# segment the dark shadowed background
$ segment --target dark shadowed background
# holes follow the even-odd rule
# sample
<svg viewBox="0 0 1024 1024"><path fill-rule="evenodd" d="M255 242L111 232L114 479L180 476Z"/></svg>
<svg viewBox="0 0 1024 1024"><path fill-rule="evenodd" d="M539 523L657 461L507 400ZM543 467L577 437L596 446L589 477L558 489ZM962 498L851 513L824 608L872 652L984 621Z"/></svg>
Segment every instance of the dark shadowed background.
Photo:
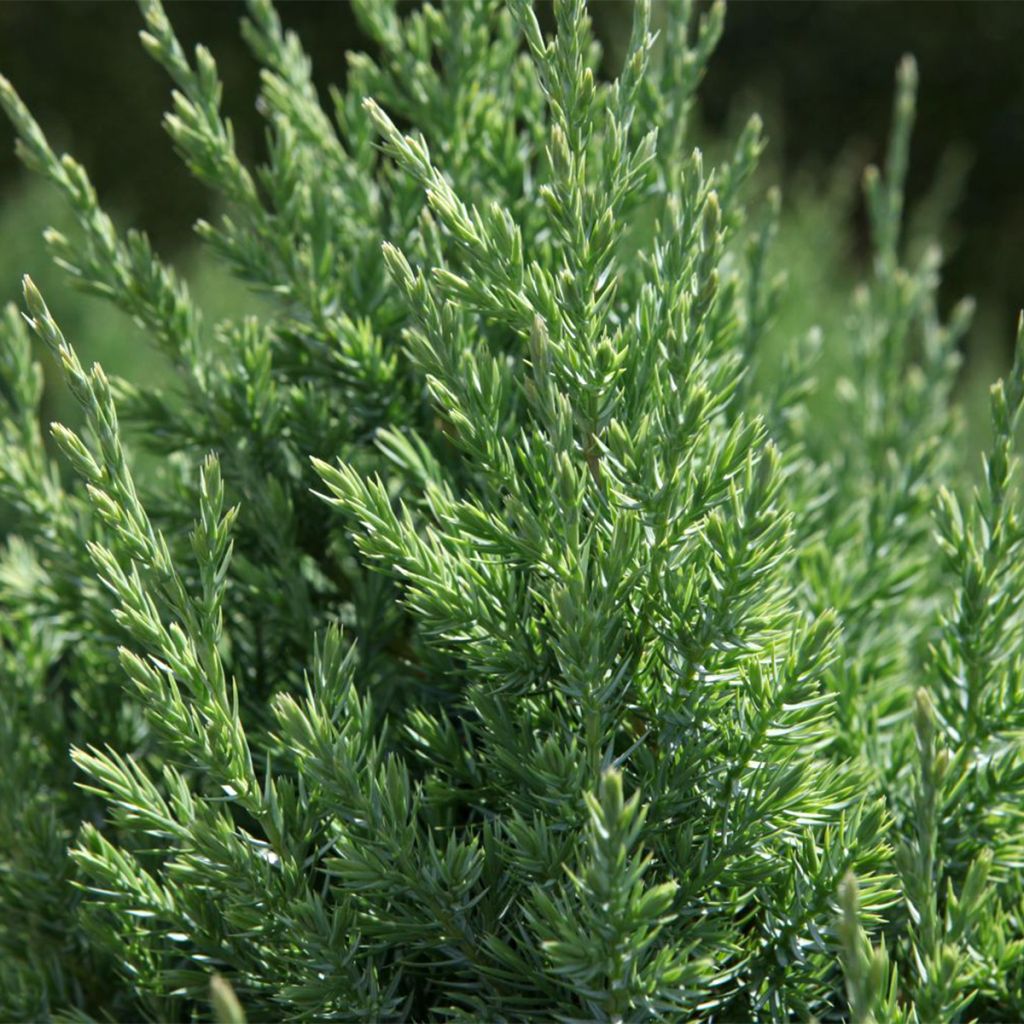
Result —
<svg viewBox="0 0 1024 1024"><path fill-rule="evenodd" d="M1024 304L1024 71L1024 2L790 2L745 0L729 6L725 34L701 92L702 131L713 137L753 108L766 115L775 170L785 188L796 175L825 177L837 160L864 161L878 158L887 132L894 68L902 52L915 53L922 73L910 183L911 202L932 184L938 167L945 167L957 197L946 241L951 253L942 297L947 305L964 292L977 296L991 346L1010 345L1015 310ZM57 147L73 152L90 170L103 200L121 222L146 227L161 251L171 256L191 243L190 226L197 217L210 214L205 193L180 166L159 123L170 97L167 78L138 45L139 11L129 2L7 0L0 5L0 68L14 83ZM225 107L234 122L242 154L259 158L263 131L254 105L257 71L238 34L241 2L169 2L169 13L184 43L206 42L217 58L225 81ZM322 86L343 78L345 50L366 47L348 4L292 0L279 4L284 22L298 31L313 59ZM21 266L7 270L11 248L28 244L10 236L32 217L2 217L25 193L24 177L11 152L11 132L0 124L0 223L6 236L0 242L0 269L14 279L0 281L0 296L14 295ZM597 32L606 42L609 65L628 30L629 2L606 0L592 5ZM862 213L853 203L847 216L856 260Z"/></svg>

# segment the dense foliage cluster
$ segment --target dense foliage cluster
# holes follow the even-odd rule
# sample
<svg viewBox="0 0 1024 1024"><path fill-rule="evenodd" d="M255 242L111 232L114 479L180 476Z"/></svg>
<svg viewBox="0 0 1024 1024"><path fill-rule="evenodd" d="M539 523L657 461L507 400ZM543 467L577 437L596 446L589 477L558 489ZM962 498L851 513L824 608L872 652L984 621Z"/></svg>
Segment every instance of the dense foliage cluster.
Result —
<svg viewBox="0 0 1024 1024"><path fill-rule="evenodd" d="M138 233L117 231L80 164L56 153L6 80L0 94L26 162L66 196L81 230L47 240L71 276L133 317L174 367L173 379L132 383L83 366L32 282L0 328L0 495L12 520L0 566L0 1017L17 1019L632 1020L927 1022L1024 1018L1022 547L1014 438L1024 394L1024 355L992 394L993 442L973 493L958 476L959 422L950 399L969 307L939 318L937 250L906 266L900 227L916 78L912 61L901 66L886 169L865 175L874 264L841 335L790 339L773 336L775 194L759 195L753 174L764 140L754 118L715 168L687 140L687 118L724 11L640 2L621 74L603 82L583 0L560 0L547 36L527 0L453 2L400 15L381 0L357 4L376 55L349 54L346 85L321 107L302 48L266 0L252 0L243 34L264 68L259 106L269 125L266 163L252 170L238 159L211 53L185 54L160 4L146 3L143 43L176 85L166 126L189 170L223 198L224 217L197 230L271 312L206 325L184 284ZM41 374L29 333L56 357L85 427L40 429ZM808 410L817 377L836 383L828 430Z"/></svg>

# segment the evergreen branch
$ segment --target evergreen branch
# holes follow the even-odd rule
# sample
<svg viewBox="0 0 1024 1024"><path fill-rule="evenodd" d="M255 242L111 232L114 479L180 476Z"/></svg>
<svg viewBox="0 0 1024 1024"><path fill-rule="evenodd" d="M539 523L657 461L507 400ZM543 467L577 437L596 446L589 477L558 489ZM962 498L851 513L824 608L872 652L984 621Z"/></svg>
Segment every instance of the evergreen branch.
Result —
<svg viewBox="0 0 1024 1024"><path fill-rule="evenodd" d="M85 247L75 244L57 232L50 231L46 237L56 260L73 276L79 279L84 287L112 301L127 314L142 323L172 360L201 388L203 380L198 314L183 282L155 256L146 235L131 231L122 240L109 217L99 205L97 195L84 169L71 156L56 157L45 136L9 82L0 75L0 103L18 133L18 153L27 167L52 181L67 198L85 238Z"/></svg>

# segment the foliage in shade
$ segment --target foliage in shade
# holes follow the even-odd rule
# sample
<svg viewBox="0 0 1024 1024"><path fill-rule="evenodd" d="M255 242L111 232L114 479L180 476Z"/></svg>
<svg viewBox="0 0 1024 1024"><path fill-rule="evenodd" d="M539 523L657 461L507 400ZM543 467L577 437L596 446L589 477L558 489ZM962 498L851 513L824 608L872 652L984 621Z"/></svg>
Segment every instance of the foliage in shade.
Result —
<svg viewBox="0 0 1024 1024"><path fill-rule="evenodd" d="M959 477L959 420L950 398L970 306L939 317L937 249L908 265L900 230L917 74L909 58L900 66L887 164L864 177L875 258L841 334L780 340L771 331L781 281L769 270L779 196L759 194L752 177L765 141L755 117L715 168L687 143L687 118L725 12L638 2L621 74L603 82L583 0L560 0L548 37L527 0L426 5L404 16L380 0L356 5L376 55L350 54L347 84L322 107L301 46L266 0L251 0L243 34L264 69L259 107L268 122L268 162L255 170L238 160L211 53L185 54L160 4L144 3L144 45L176 87L165 125L188 169L222 198L223 218L196 227L206 245L259 294L267 313L206 324L184 283L139 233L117 231L80 164L57 154L7 81L0 90L23 160L65 195L80 231L47 236L54 257L80 284L132 316L175 371L169 379L135 385L83 364L31 280L0 325L0 497L13 524L0 559L0 1013L6 1019L426 1020L991 1021L1024 1017L1022 545L1015 438L1024 400L1024 330L1010 377L992 389L993 443L973 494ZM32 333L57 361L86 425L42 432ZM842 365L829 431L808 414L816 365Z"/></svg>

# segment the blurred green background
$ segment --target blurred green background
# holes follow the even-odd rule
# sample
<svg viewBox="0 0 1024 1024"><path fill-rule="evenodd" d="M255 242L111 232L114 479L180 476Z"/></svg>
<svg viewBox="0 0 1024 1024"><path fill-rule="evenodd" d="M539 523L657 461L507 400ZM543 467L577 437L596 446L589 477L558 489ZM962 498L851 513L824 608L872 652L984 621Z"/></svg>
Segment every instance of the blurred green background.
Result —
<svg viewBox="0 0 1024 1024"><path fill-rule="evenodd" d="M826 328L826 342L839 333L850 288L866 265L866 239L858 177L865 163L880 158L887 134L894 68L902 52L913 52L920 63L921 89L908 192L920 228L939 224L948 262L942 296L946 308L966 292L977 297L980 311L968 345L965 393L968 399L1003 368L1009 355L1017 309L1024 303L1024 61L1024 3L959 0L955 2L792 2L740 0L729 5L725 34L700 94L699 137L713 141L756 109L765 116L770 140L765 178L782 183L785 215L775 263L790 273L790 298L780 310L780 330L801 332L817 321ZM129 2L7 0L0 5L0 70L12 80L58 149L70 151L88 167L105 205L119 223L146 228L161 253L178 263L209 315L249 309L255 300L196 248L190 226L199 216L211 217L210 198L180 166L159 124L170 94L167 78L138 45L139 11ZM39 237L45 226L70 227L69 218L52 191L23 172L13 157L11 131L0 124L0 299L15 298L24 271L36 278L70 337L91 357L130 377L159 371L158 361L134 327L100 302L75 294L63 275L49 265ZM235 125L241 154L259 160L264 132L255 106L258 72L238 33L242 2L172 2L167 9L184 43L206 42L219 62L225 85L225 106ZM286 0L280 5L283 21L298 32L313 58L320 86L343 79L345 50L367 48L348 4ZM629 0L599 0L591 6L610 69L628 32ZM58 398L50 412L68 413Z"/></svg>

